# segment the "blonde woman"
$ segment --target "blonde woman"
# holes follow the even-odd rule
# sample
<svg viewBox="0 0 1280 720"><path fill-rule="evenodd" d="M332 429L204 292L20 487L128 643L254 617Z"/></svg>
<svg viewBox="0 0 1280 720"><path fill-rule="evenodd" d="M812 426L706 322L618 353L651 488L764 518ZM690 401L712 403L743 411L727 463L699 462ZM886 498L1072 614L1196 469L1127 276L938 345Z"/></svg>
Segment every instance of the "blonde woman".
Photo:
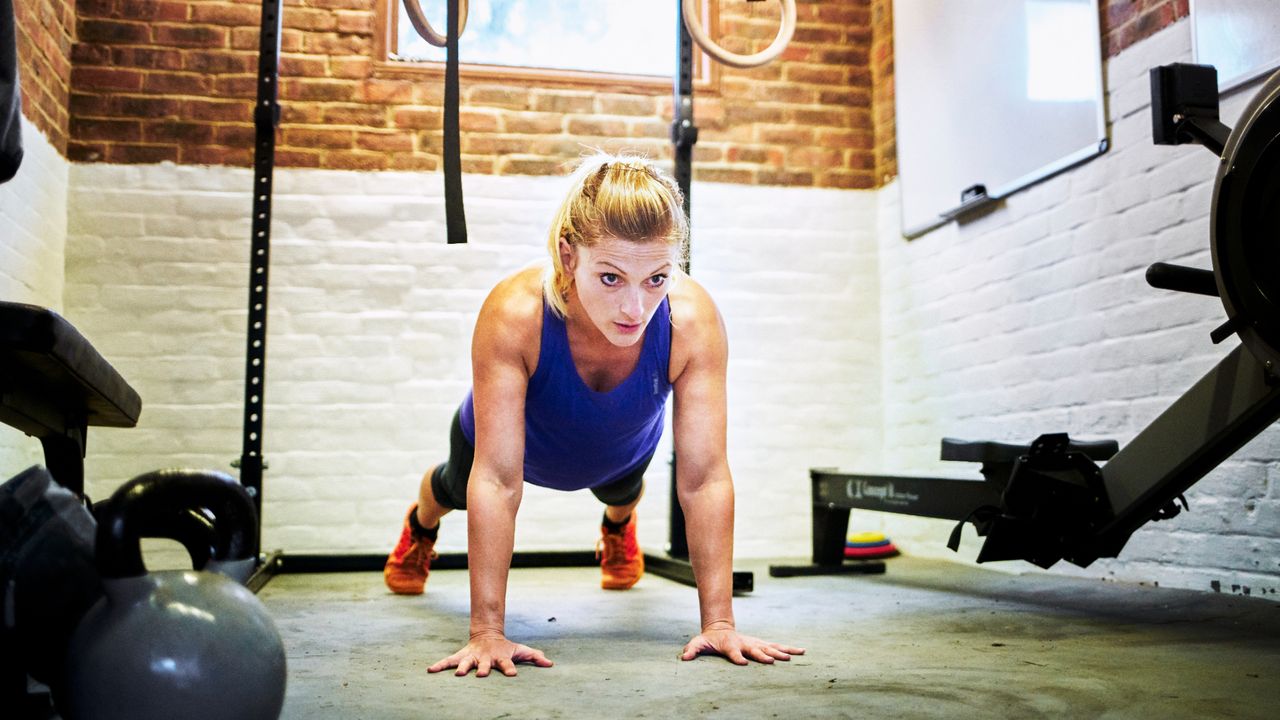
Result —
<svg viewBox="0 0 1280 720"><path fill-rule="evenodd" d="M680 270L688 236L680 191L672 180L643 158L597 155L581 164L548 234L549 268L521 270L495 286L480 310L472 344L473 388L453 419L449 460L427 472L383 573L388 587L400 594L423 593L440 518L453 509L467 509L471 600L470 640L463 649L429 667L431 673L455 667L457 675L516 674L516 663L552 664L541 651L507 640L504 629L506 585L513 549L514 524L524 481L560 490L590 489L605 505L602 527L602 588L630 589L643 575L643 558L636 540L635 510L643 491L643 475L661 438L666 400L674 390L674 440L677 451L678 497L686 517L689 550L699 596L702 631L683 648L683 660L713 652L739 664L785 660L804 651L737 633L732 608L733 487L726 455L726 335L717 307L704 289Z"/></svg>

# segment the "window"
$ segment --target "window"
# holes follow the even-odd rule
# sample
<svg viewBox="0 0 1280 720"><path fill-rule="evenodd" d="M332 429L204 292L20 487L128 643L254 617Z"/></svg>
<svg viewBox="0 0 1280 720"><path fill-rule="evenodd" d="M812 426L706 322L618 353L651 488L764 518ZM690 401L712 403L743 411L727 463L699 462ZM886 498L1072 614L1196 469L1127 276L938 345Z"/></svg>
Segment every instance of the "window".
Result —
<svg viewBox="0 0 1280 720"><path fill-rule="evenodd" d="M555 0L469 0L468 16L459 43L460 61L468 66L483 66L488 70L540 71L583 78L593 75L648 77L669 84L676 65L677 4L671 0ZM385 57L392 64L416 65L445 62L445 49L434 47L420 37L410 22L402 0L384 0L390 5L388 38ZM437 33L445 33L445 0L418 0L426 18ZM707 77L706 61L695 53L695 76ZM703 0L703 15L709 15L711 0Z"/></svg>

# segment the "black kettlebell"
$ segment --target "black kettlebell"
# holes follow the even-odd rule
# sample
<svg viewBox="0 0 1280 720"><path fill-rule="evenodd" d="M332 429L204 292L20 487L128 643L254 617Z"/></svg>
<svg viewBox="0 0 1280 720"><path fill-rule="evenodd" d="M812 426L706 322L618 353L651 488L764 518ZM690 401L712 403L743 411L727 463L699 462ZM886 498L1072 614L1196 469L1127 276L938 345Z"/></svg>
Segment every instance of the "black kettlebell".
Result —
<svg viewBox="0 0 1280 720"><path fill-rule="evenodd" d="M67 659L66 697L59 704L70 718L156 720L182 717L197 720L253 720L278 718L283 702L287 675L282 641L268 613L254 594L228 575L243 579L255 563L256 521L253 503L238 482L221 472L166 470L143 475L121 486L99 512L96 540L96 563L105 594L83 617L72 636ZM196 510L214 525L206 571L173 570L148 573L142 559L139 539L171 519Z"/></svg>

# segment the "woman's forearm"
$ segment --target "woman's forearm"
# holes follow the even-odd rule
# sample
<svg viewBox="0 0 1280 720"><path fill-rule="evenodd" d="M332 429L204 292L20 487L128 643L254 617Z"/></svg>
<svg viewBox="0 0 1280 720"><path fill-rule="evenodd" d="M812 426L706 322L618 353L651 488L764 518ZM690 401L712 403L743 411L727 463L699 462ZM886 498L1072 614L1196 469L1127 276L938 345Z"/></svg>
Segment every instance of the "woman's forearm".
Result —
<svg viewBox="0 0 1280 720"><path fill-rule="evenodd" d="M521 497L521 484L504 485L496 479L490 480L473 476L468 491L468 564L470 572L471 620L470 633L473 638L479 635L504 634L506 585L513 550L515 518Z"/></svg>
<svg viewBox="0 0 1280 720"><path fill-rule="evenodd" d="M680 490L679 497L686 519L686 530L690 556L697 585L702 629L734 626L732 606L732 583L734 500L732 483L726 471L723 478L712 478L703 482L691 483L689 488Z"/></svg>

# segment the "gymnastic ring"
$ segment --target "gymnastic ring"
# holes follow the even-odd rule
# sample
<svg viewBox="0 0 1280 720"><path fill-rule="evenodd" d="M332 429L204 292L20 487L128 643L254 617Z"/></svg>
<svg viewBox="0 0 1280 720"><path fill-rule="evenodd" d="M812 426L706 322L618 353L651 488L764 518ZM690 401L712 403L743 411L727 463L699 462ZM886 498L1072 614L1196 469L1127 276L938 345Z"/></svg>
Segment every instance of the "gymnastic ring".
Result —
<svg viewBox="0 0 1280 720"><path fill-rule="evenodd" d="M437 47L445 47L447 43L447 37L438 33L432 28L420 6L418 0L402 0L410 21L419 35L431 45ZM458 0L459 17L458 22L458 32L459 38L465 29L468 13L468 0Z"/></svg>
<svg viewBox="0 0 1280 720"><path fill-rule="evenodd" d="M765 49L752 55L742 55L727 51L713 42L699 23L698 16L697 0L682 0L681 5L683 21L691 36L699 46L716 60L723 64L738 68L750 68L766 64L780 55L793 37L796 25L797 12L794 0L780 0L782 5L782 15L779 30L772 43Z"/></svg>

